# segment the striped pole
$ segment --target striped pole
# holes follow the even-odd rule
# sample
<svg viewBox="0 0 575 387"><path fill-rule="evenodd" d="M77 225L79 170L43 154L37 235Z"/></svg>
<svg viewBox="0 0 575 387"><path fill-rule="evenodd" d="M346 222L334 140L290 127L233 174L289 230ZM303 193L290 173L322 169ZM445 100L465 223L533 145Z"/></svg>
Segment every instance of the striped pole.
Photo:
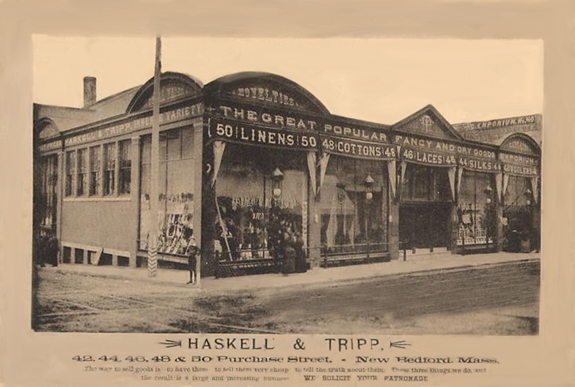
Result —
<svg viewBox="0 0 575 387"><path fill-rule="evenodd" d="M150 199L150 212L151 216L148 253L148 277L155 277L157 273L157 269L158 265L157 261L159 226L158 212L159 206L159 125L160 102L159 100L160 94L161 62L161 39L159 35L156 39L155 70L154 74L153 91L152 140L151 149L151 176Z"/></svg>

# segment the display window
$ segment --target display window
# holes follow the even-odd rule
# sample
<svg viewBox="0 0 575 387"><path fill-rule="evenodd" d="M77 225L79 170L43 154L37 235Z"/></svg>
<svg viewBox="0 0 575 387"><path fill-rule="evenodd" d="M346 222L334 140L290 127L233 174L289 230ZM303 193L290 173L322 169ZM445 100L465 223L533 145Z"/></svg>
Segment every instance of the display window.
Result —
<svg viewBox="0 0 575 387"><path fill-rule="evenodd" d="M159 225L158 252L166 254L181 255L188 255L195 244L195 237L193 227L193 189L194 185L193 176L193 161L192 153L193 145L192 128L186 128L161 132L160 139L159 196L158 219ZM148 250L150 224L151 152L151 136L143 136L141 143L141 165L140 232L139 245L142 250Z"/></svg>
<svg viewBox="0 0 575 387"><path fill-rule="evenodd" d="M387 226L387 215L388 211L386 166L384 162L355 159L331 155L322 185L319 205L321 216L321 244L326 255L350 252L358 253L370 251L388 251Z"/></svg>
<svg viewBox="0 0 575 387"><path fill-rule="evenodd" d="M483 173L464 170L459 185L459 191L457 211L458 217L458 231L457 246L486 245L495 243L496 223L495 201L496 199L494 187L495 178L494 174Z"/></svg>
<svg viewBox="0 0 575 387"><path fill-rule="evenodd" d="M504 184L503 217L504 248L509 251L521 251L521 242L525 243L529 241L537 243L537 236L533 226L532 210L533 200L532 184L529 178L520 176L507 175Z"/></svg>
<svg viewBox="0 0 575 387"><path fill-rule="evenodd" d="M232 260L270 258L277 257L287 240L297 240L305 245L307 237L307 172L304 152L243 146L234 144L226 144L215 186L217 201L217 215L214 226L216 231L215 250L223 259Z"/></svg>

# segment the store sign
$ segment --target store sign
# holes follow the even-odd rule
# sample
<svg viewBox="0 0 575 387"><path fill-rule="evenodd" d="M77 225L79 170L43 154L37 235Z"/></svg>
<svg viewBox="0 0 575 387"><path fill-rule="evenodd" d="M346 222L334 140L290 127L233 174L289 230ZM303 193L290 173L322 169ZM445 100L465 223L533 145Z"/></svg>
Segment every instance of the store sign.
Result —
<svg viewBox="0 0 575 387"><path fill-rule="evenodd" d="M316 121L312 119L305 118L288 115L271 113L263 110L258 111L237 107L223 106L219 106L218 112L225 118L250 122L274 126L280 128L285 128L295 130L317 130L318 125Z"/></svg>
<svg viewBox="0 0 575 387"><path fill-rule="evenodd" d="M405 147L401 148L401 156L402 160L408 161L416 163L423 164L438 166L453 166L457 165L456 155L452 154L449 154L427 151Z"/></svg>
<svg viewBox="0 0 575 387"><path fill-rule="evenodd" d="M358 158L377 159L393 159L397 158L397 149L396 145L364 142L344 138L326 137L321 136L321 144L322 150L328 153L351 156Z"/></svg>
<svg viewBox="0 0 575 387"><path fill-rule="evenodd" d="M310 133L290 132L271 128L261 127L230 121L223 121L211 119L207 135L209 139L218 139L250 144L276 146L278 147L302 149L317 149L318 145L318 140L317 135Z"/></svg>
<svg viewBox="0 0 575 387"><path fill-rule="evenodd" d="M46 152L55 150L60 149L61 145L61 141L59 140L55 141L53 141L51 142L45 143L39 146L39 150L42 152Z"/></svg>
<svg viewBox="0 0 575 387"><path fill-rule="evenodd" d="M147 116L138 119L109 127L93 131L83 134L71 137L65 139L65 146L67 147L126 134L150 127L152 126L152 116ZM160 113L159 120L161 125L199 116L203 113L203 105L201 103L193 105L179 108Z"/></svg>
<svg viewBox="0 0 575 387"><path fill-rule="evenodd" d="M501 165L498 161L478 159L470 157L458 155L458 165L466 169L481 172L499 172L501 169Z"/></svg>
<svg viewBox="0 0 575 387"><path fill-rule="evenodd" d="M516 175L527 176L538 176L539 174L538 168L539 162L536 158L527 156L512 154L501 152L499 155L499 159L502 164L502 168L505 173Z"/></svg>
<svg viewBox="0 0 575 387"><path fill-rule="evenodd" d="M230 91L230 94L243 98L286 106L301 106L293 96L277 90L265 87L254 86L250 85L245 87L238 87Z"/></svg>
<svg viewBox="0 0 575 387"><path fill-rule="evenodd" d="M537 123L537 115L531 115L527 116L517 117L512 118L492 120L491 121L475 122L466 124L467 128L465 128L470 130L481 129L489 129L520 125L532 125Z"/></svg>
<svg viewBox="0 0 575 387"><path fill-rule="evenodd" d="M405 146L414 149L423 149L435 152L439 152L455 154L482 159L495 160L497 159L496 154L494 151L456 144L430 139L401 135L394 135L394 143L401 146Z"/></svg>
<svg viewBox="0 0 575 387"><path fill-rule="evenodd" d="M350 126L349 124L341 123L336 123L331 122L323 124L323 132L329 134L333 134L337 136L350 137L362 140L383 142L388 143L388 138L387 134L373 129L365 128L360 128L356 126Z"/></svg>

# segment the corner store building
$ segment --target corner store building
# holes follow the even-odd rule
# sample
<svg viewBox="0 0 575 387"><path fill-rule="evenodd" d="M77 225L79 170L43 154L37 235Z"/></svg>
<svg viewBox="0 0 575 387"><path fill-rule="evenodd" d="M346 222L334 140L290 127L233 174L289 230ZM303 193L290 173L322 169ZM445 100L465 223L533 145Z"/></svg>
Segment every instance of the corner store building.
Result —
<svg viewBox="0 0 575 387"><path fill-rule="evenodd" d="M200 245L207 275L218 265L266 266L272 262L273 238L280 224L301 236L311 268L341 262L398 259L401 250L497 251L510 246L511 232L526 234L533 247L539 244L540 146L531 135L540 133L541 117L537 115L457 125L457 129L430 105L393 125L377 124L334 115L308 91L284 77L262 73L242 73L225 76L204 86L189 76L169 72L162 74L160 122L160 262L184 263L192 243ZM85 106L81 109L35 105L35 187L38 194L37 228L52 231L61 243L61 262L109 264L135 267L145 265L150 217L149 211L152 96L153 80L97 102L94 78L85 79Z"/></svg>

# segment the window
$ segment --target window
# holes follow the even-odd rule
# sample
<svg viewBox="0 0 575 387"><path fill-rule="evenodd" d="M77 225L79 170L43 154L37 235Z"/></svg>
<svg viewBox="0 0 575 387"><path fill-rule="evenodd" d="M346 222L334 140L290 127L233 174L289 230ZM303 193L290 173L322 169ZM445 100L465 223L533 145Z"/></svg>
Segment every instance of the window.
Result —
<svg viewBox="0 0 575 387"><path fill-rule="evenodd" d="M120 156L119 164L119 186L118 188L119 194L130 194L131 174L131 140L128 140L119 142L119 158Z"/></svg>
<svg viewBox="0 0 575 387"><path fill-rule="evenodd" d="M187 254L192 245L193 239L193 162L192 155L193 143L192 128L168 130L160 134L159 169L159 192L158 215L160 223L158 252L172 254ZM140 212L140 249L148 249L148 243L150 223L151 157L151 136L144 136L141 141Z"/></svg>
<svg viewBox="0 0 575 387"><path fill-rule="evenodd" d="M407 201L422 201L445 202L452 199L447 172L447 168L430 167L421 165L408 163L404 181L402 187L402 200Z"/></svg>
<svg viewBox="0 0 575 387"><path fill-rule="evenodd" d="M90 148L90 188L89 195L100 195L101 165L101 146Z"/></svg>
<svg viewBox="0 0 575 387"><path fill-rule="evenodd" d="M49 156L41 160L41 174L40 179L41 191L41 195L39 203L41 214L41 225L47 228L54 229L56 225L57 207L57 191L58 169L58 158L55 154L54 156Z"/></svg>
<svg viewBox="0 0 575 387"><path fill-rule="evenodd" d="M334 254L350 252L387 251L387 180L385 164L379 161L360 160L332 155L329 161L321 192L319 207L321 215L321 243L327 254ZM373 180L369 196L365 182L369 175Z"/></svg>
<svg viewBox="0 0 575 387"><path fill-rule="evenodd" d="M115 173L116 151L116 143L104 144L104 190L103 194L106 196L113 195L115 186Z"/></svg>
<svg viewBox="0 0 575 387"><path fill-rule="evenodd" d="M77 166L78 170L77 179L77 193L76 191L77 196L82 196L86 194L87 184L87 149L81 149L77 151Z"/></svg>
<svg viewBox="0 0 575 387"><path fill-rule="evenodd" d="M458 234L457 245L473 245L494 243L496 222L495 215L495 206L496 194L494 188L494 178L491 174L475 172L465 170L462 176L462 180L459 185L458 216Z"/></svg>
<svg viewBox="0 0 575 387"><path fill-rule="evenodd" d="M65 196L72 196L74 192L75 168L75 151L67 151L66 154L66 181Z"/></svg>
<svg viewBox="0 0 575 387"><path fill-rule="evenodd" d="M286 234L302 239L303 244L307 245L307 169L305 161L306 152L240 146L235 144L227 144L223 156L216 183L217 204L220 215L216 216L215 229L216 233L215 251L226 259L272 258L278 254ZM273 181L272 174L277 167L284 175L281 183Z"/></svg>

